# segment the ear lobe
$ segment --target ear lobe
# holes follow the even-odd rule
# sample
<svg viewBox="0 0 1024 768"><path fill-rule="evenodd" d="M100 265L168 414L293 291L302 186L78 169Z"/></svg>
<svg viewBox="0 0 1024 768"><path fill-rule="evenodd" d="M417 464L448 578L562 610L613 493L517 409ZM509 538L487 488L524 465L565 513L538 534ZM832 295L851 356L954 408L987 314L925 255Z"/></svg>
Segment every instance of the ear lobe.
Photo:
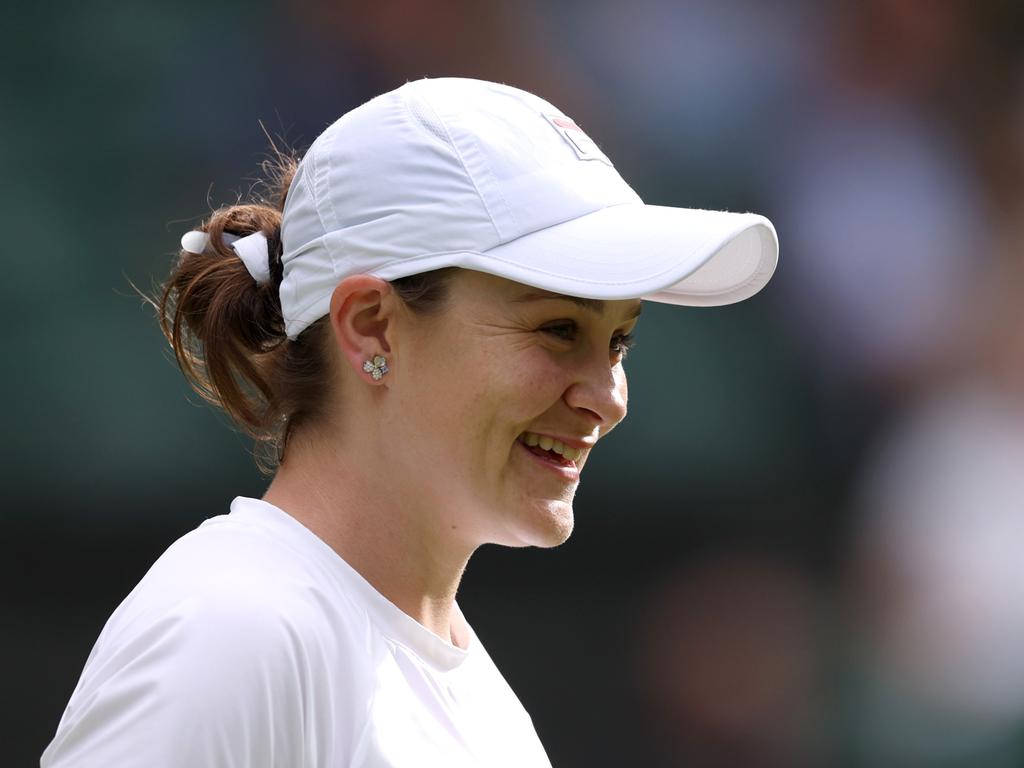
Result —
<svg viewBox="0 0 1024 768"><path fill-rule="evenodd" d="M336 287L332 295L329 315L335 341L343 357L363 378L379 382L380 377L371 377L371 372L364 370L364 363L379 355L392 353L389 335L393 327L394 294L390 284L378 278L366 275L355 275L345 279Z"/></svg>

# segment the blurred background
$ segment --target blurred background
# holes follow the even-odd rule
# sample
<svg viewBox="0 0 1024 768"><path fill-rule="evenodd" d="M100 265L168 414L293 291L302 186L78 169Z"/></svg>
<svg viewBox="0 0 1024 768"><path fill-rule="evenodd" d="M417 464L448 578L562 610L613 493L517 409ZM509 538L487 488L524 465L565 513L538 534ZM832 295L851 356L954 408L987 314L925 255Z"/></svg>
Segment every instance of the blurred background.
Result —
<svg viewBox="0 0 1024 768"><path fill-rule="evenodd" d="M255 469L247 442L188 391L130 280L146 288L166 275L181 236L212 207L246 196L268 147L263 129L301 149L341 113L409 79L450 74L498 80L534 91L560 106L597 141L648 203L762 212L776 222L782 246L781 268L765 292L738 307L684 310L648 305L630 360L631 416L590 462L578 497L576 534L557 551L483 549L471 562L459 599L528 710L555 766L859 767L1024 766L1024 14L1020 2L949 0L591 0L374 0L192 0L58 4L43 0L6 13L0 84L0 205L5 223L0 335L6 361L0 396L7 405L2 453L2 630L5 670L0 748L6 765L32 765L52 735L94 640L111 612L173 539L226 508L234 495L260 496L267 482Z"/></svg>

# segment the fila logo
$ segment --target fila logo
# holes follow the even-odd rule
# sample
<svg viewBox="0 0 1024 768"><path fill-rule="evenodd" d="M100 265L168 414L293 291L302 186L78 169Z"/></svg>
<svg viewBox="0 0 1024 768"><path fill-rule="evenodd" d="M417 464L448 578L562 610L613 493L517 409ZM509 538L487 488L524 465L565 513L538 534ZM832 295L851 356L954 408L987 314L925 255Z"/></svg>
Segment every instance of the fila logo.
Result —
<svg viewBox="0 0 1024 768"><path fill-rule="evenodd" d="M592 139L570 118L559 115L543 115L559 133L574 151L580 160L596 160L611 166L611 161L600 149Z"/></svg>

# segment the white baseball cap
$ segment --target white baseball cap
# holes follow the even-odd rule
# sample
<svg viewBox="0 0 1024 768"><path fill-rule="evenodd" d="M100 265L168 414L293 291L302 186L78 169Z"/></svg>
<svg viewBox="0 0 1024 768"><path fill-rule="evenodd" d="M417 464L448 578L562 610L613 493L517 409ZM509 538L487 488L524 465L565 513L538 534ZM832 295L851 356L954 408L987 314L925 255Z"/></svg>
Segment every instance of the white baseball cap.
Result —
<svg viewBox="0 0 1024 768"><path fill-rule="evenodd" d="M369 274L388 280L446 267L473 269L557 293L596 299L640 298L681 305L706 306L727 304L751 297L767 283L778 262L778 241L772 224L760 215L645 205L592 140L568 117L544 99L510 86L471 79L445 78L417 80L377 97L342 116L317 138L302 160L287 195L281 229L283 273L280 296L288 337L293 338L327 312L336 284L352 274Z"/></svg>

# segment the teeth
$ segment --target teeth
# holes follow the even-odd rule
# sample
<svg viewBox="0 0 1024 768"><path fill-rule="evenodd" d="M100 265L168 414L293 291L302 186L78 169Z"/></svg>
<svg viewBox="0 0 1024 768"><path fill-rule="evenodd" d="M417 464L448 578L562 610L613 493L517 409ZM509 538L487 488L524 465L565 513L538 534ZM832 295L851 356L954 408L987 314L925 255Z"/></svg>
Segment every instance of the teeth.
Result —
<svg viewBox="0 0 1024 768"><path fill-rule="evenodd" d="M530 432L523 433L522 441L528 446L532 447L539 446L544 450L554 452L562 456L569 461L574 461L582 454L582 450L571 447L549 437L540 435Z"/></svg>

